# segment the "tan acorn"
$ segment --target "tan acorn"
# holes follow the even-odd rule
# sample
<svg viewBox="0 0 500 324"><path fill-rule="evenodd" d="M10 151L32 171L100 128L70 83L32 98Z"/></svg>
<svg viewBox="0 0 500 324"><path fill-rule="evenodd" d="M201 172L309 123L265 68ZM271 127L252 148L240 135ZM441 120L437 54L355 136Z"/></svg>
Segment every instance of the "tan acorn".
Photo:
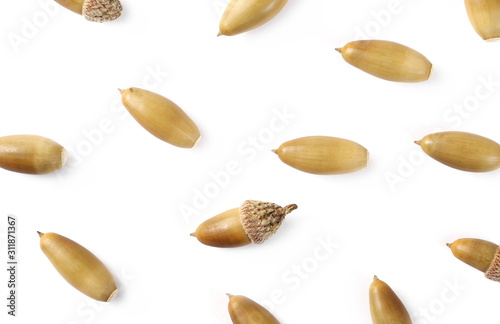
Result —
<svg viewBox="0 0 500 324"><path fill-rule="evenodd" d="M408 312L399 298L391 288L384 282L378 279L375 275L373 281L369 289L369 299L371 316L373 324L411 324L412 322Z"/></svg>
<svg viewBox="0 0 500 324"><path fill-rule="evenodd" d="M258 27L269 21L279 13L286 4L288 0L231 0L228 5L220 21L219 28L219 32L218 36L222 35L231 36L243 33Z"/></svg>
<svg viewBox="0 0 500 324"><path fill-rule="evenodd" d="M430 134L424 137L419 141L415 141L416 144L420 145L425 153L434 159L450 167L464 171L475 172L485 172L492 171L500 167L500 145L494 141L484 137L471 133L455 131L441 132Z"/></svg>
<svg viewBox="0 0 500 324"><path fill-rule="evenodd" d="M153 92L137 88L129 88L125 90L120 90L123 104L129 112L145 129L158 138L177 147L186 148L191 148L195 146L200 138L200 133L198 128L188 115L177 105L167 98Z"/></svg>
<svg viewBox="0 0 500 324"><path fill-rule="evenodd" d="M244 296L227 294L229 298L228 310L233 324L280 324L280 322L265 308L259 304L252 300Z"/></svg>
<svg viewBox="0 0 500 324"><path fill-rule="evenodd" d="M474 238L463 238L457 240L452 243L447 245L451 250L454 256L463 262L475 268L480 271L485 273L486 278L500 282L500 251L499 246L491 242Z"/></svg>
<svg viewBox="0 0 500 324"><path fill-rule="evenodd" d="M485 40L490 41L497 40L500 36L500 1L496 0L465 0L466 9L470 22L477 33Z"/></svg>
<svg viewBox="0 0 500 324"><path fill-rule="evenodd" d="M408 82L413 83L428 80L432 72L432 63L422 54L404 45L394 42L382 40L361 40L351 42L340 48L335 49L341 53L345 61L359 69L374 76L385 80L399 82Z"/></svg>
<svg viewBox="0 0 500 324"><path fill-rule="evenodd" d="M274 234L281 225L286 215L298 207L294 204L283 207L273 203L253 200L247 200L238 208L232 209L217 215L201 223L191 235L197 238L203 244L216 247L237 247L247 245L252 243L257 244L261 244Z"/></svg>
<svg viewBox="0 0 500 324"><path fill-rule="evenodd" d="M341 174L354 172L364 168L368 162L368 150L359 144L349 140L340 138L324 136L309 136L288 141L282 144L279 148L271 151L277 154L281 161L292 167L302 171L314 174L324 175Z"/></svg>
<svg viewBox="0 0 500 324"><path fill-rule="evenodd" d="M54 0L58 3L64 7L78 14L83 15L85 19L94 22L102 22L111 21L117 19L121 14L122 8L121 4L119 0Z"/></svg>
<svg viewBox="0 0 500 324"><path fill-rule="evenodd" d="M98 301L108 302L112 300L117 292L115 280L110 272L102 262L93 254L85 248L77 243L61 235L54 233L42 233L38 232L40 239L40 247L52 264L64 279L75 288L84 294Z"/></svg>
<svg viewBox="0 0 500 324"><path fill-rule="evenodd" d="M15 172L30 174L46 174L57 170L64 166L67 160L67 152L62 146L50 139L41 136L33 135L13 135L9 136L0 137L0 167Z"/></svg>

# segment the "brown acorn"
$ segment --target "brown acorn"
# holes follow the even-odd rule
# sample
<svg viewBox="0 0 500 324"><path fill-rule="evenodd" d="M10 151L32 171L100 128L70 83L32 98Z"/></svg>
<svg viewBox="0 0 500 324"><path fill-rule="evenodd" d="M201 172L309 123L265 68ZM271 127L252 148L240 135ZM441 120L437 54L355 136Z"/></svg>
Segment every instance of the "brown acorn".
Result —
<svg viewBox="0 0 500 324"><path fill-rule="evenodd" d="M244 296L227 294L229 298L228 310L233 324L280 324L280 322L265 308L259 304L252 300Z"/></svg>
<svg viewBox="0 0 500 324"><path fill-rule="evenodd" d="M64 166L67 160L67 152L62 146L50 139L41 136L33 135L13 135L9 136L0 137L0 167L15 172L30 174L46 174L57 170Z"/></svg>
<svg viewBox="0 0 500 324"><path fill-rule="evenodd" d="M416 144L420 145L424 152L434 159L450 167L464 171L475 172L482 172L493 171L500 167L500 145L494 141L484 137L471 133L455 131L441 132L430 134L424 137L419 141L415 141Z"/></svg>
<svg viewBox="0 0 500 324"><path fill-rule="evenodd" d="M277 15L289 0L231 0L228 5L220 21L219 28L219 32L218 36L223 35L230 36L237 35L258 27L267 22Z"/></svg>
<svg viewBox="0 0 500 324"><path fill-rule="evenodd" d="M369 299L371 316L373 324L411 324L412 322L408 312L404 305L392 289L384 282L378 279L375 275L373 281L369 289Z"/></svg>
<svg viewBox="0 0 500 324"><path fill-rule="evenodd" d="M58 3L64 7L76 13L84 16L87 20L95 22L102 22L111 21L117 19L121 14L122 8L121 4L119 0L54 0Z"/></svg>
<svg viewBox="0 0 500 324"><path fill-rule="evenodd" d="M61 235L54 233L42 233L38 232L40 239L40 247L49 260L64 279L75 288L86 295L98 301L108 302L112 300L117 292L116 283L111 273L101 261L93 254L85 248L77 243Z"/></svg>
<svg viewBox="0 0 500 324"><path fill-rule="evenodd" d="M188 115L177 105L167 98L156 93L138 88L129 88L124 90L120 90L123 104L129 112L137 121L142 126L153 135L162 140L175 146L183 148L191 148L195 146L200 138L200 133L198 128Z"/></svg>
<svg viewBox="0 0 500 324"><path fill-rule="evenodd" d="M203 244L216 247L237 247L247 245L252 243L257 244L263 243L276 232L281 225L286 215L298 207L294 204L283 207L273 203L253 200L246 200L240 207L229 210L213 217L201 223L191 235L197 238Z"/></svg>
<svg viewBox="0 0 500 324"><path fill-rule="evenodd" d="M432 63L422 54L404 45L394 42L382 40L361 40L351 42L340 48L335 49L341 53L345 61L363 71L379 78L390 81L403 82L421 82L429 79L432 71Z"/></svg>
<svg viewBox="0 0 500 324"><path fill-rule="evenodd" d="M491 41L496 40L500 38L500 1L496 0L465 0L466 9L470 22L475 30L484 40Z"/></svg>
<svg viewBox="0 0 500 324"><path fill-rule="evenodd" d="M480 271L485 273L486 278L500 282L500 251L499 246L491 242L479 239L471 238L464 238L456 240L452 243L447 245L451 250L454 256L463 262L475 268Z"/></svg>
<svg viewBox="0 0 500 324"><path fill-rule="evenodd" d="M282 144L279 148L271 151L277 154L281 161L294 168L309 173L323 175L341 174L354 172L364 168L368 162L368 150L359 144L349 140L340 138L324 136L309 136L291 140Z"/></svg>

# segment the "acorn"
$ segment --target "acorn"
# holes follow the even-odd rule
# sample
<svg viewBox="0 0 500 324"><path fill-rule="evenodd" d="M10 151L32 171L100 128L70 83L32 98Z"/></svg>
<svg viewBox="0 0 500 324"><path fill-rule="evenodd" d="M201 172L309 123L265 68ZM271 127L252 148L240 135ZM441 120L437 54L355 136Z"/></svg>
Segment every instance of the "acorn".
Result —
<svg viewBox="0 0 500 324"><path fill-rule="evenodd" d="M500 282L500 251L499 246L491 242L474 238L463 238L455 241L451 244L447 243L447 245L451 250L454 256L465 263L480 271L485 273L486 278Z"/></svg>
<svg viewBox="0 0 500 324"><path fill-rule="evenodd" d="M360 40L347 43L343 48L336 48L337 51L341 53L345 61L359 69L374 76L385 80L399 82L409 82L413 83L428 80L432 71L432 63L422 54L404 45L394 42L382 40Z"/></svg>
<svg viewBox="0 0 500 324"><path fill-rule="evenodd" d="M495 170L500 167L500 145L494 141L484 137L471 133L455 131L441 132L430 134L424 137L419 141L415 141L416 144L420 145L425 153L434 159L450 167L464 171L475 172L486 172Z"/></svg>
<svg viewBox="0 0 500 324"><path fill-rule="evenodd" d="M252 300L244 296L227 294L229 298L228 310L233 324L279 324L280 322L265 308L259 304Z"/></svg>
<svg viewBox="0 0 500 324"><path fill-rule="evenodd" d="M38 232L40 239L40 247L52 264L64 279L75 288L87 296L99 301L108 302L112 300L117 292L115 280L110 272L102 262L93 254L85 248L77 243L61 235L54 233L42 233Z"/></svg>
<svg viewBox="0 0 500 324"><path fill-rule="evenodd" d="M85 19L94 22L102 22L111 21L117 19L121 14L122 8L121 4L119 0L54 0L58 3L64 7L78 14L83 15Z"/></svg>
<svg viewBox="0 0 500 324"><path fill-rule="evenodd" d="M188 115L177 105L169 99L158 94L150 91L137 88L129 88L125 90L120 90L122 98L122 103L139 124L156 137L175 146L183 148L191 148L195 146L200 138L200 133L198 128Z"/></svg>
<svg viewBox="0 0 500 324"><path fill-rule="evenodd" d="M384 282L378 279L375 275L373 281L369 289L369 299L371 316L373 324L411 324L412 322L408 312L404 305L392 289Z"/></svg>
<svg viewBox="0 0 500 324"><path fill-rule="evenodd" d="M46 174L57 170L64 166L67 160L67 152L64 147L50 139L41 136L33 135L13 135L0 137L0 167L15 172L30 174Z"/></svg>
<svg viewBox="0 0 500 324"><path fill-rule="evenodd" d="M297 205L293 204L282 207L274 203L251 200L247 200L238 208L232 209L217 215L201 223L191 235L197 238L203 244L216 247L237 247L247 245L252 243L257 244L261 244L274 234L281 225L286 215L297 208Z"/></svg>
<svg viewBox="0 0 500 324"><path fill-rule="evenodd" d="M311 136L291 140L280 145L279 148L271 151L277 154L281 161L294 168L309 173L323 175L341 174L354 172L364 168L368 162L368 153L367 149L355 142L346 139L324 136Z"/></svg>
<svg viewBox="0 0 500 324"><path fill-rule="evenodd" d="M218 36L222 35L231 36L243 33L258 27L269 21L279 13L286 4L288 0L231 0L225 10L220 21L219 28L219 32Z"/></svg>
<svg viewBox="0 0 500 324"><path fill-rule="evenodd" d="M470 22L477 33L486 41L493 41L500 38L500 1L496 0L465 0L466 9Z"/></svg>

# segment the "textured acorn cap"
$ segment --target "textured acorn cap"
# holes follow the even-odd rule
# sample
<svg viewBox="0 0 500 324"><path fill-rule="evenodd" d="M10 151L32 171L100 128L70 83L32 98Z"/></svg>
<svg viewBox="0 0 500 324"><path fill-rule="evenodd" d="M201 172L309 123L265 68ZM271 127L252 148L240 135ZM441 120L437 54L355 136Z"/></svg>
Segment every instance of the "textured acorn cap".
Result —
<svg viewBox="0 0 500 324"><path fill-rule="evenodd" d="M264 242L276 232L281 225L286 215L297 208L297 204L293 204L282 207L274 203L251 200L247 200L240 206L240 219L246 234L252 243L259 244Z"/></svg>
<svg viewBox="0 0 500 324"><path fill-rule="evenodd" d="M495 255L489 267L485 273L486 278L487 278L494 281L500 282L500 246L496 251Z"/></svg>
<svg viewBox="0 0 500 324"><path fill-rule="evenodd" d="M111 21L117 19L121 14L122 8L121 4L119 0L85 0L83 4L82 14L87 20L95 22L102 22Z"/></svg>

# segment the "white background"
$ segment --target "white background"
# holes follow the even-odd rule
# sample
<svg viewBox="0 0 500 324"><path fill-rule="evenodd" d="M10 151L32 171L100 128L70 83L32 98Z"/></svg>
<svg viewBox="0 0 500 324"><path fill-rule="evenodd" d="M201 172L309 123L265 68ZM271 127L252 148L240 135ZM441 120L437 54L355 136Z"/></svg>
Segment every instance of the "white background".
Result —
<svg viewBox="0 0 500 324"><path fill-rule="evenodd" d="M225 0L157 1L123 1L123 16L111 23L91 23L49 0L8 1L0 12L1 36L0 59L0 135L35 134L49 137L66 147L72 155L67 167L47 176L31 176L0 170L0 235L2 260L6 260L7 214L18 216L18 316L12 319L2 305L1 322L66 324L103 323L230 323L225 293L243 294L267 306L282 323L370 323L368 288L374 275L387 282L402 299L416 324L435 323L496 323L500 286L454 258L445 243L464 237L476 237L500 243L498 205L499 173L474 174L451 169L423 155L413 141L438 130L462 130L499 140L500 72L498 66L500 44L484 42L471 27L462 1L361 0L357 1L291 0L276 18L258 29L235 37L215 37ZM270 201L283 205L295 203L300 207L289 215L277 234L264 244L234 249L218 249L202 245L189 235L203 220L240 205L246 198ZM95 302L66 284L40 250L38 231L63 234L93 251L116 275L120 290L116 300L108 304ZM429 81L417 84L399 84L377 79L347 64L333 48L363 37L392 40L414 48L430 59L436 71ZM328 135L354 140L370 150L370 165L360 172L339 176L315 176L287 167L271 151L285 141L308 135ZM151 136L123 109L117 88L143 87L166 96L183 108L199 126L203 138L193 150L176 148ZM7 295L7 273L3 272L0 295ZM231 176L223 176L228 164L237 167Z"/></svg>

